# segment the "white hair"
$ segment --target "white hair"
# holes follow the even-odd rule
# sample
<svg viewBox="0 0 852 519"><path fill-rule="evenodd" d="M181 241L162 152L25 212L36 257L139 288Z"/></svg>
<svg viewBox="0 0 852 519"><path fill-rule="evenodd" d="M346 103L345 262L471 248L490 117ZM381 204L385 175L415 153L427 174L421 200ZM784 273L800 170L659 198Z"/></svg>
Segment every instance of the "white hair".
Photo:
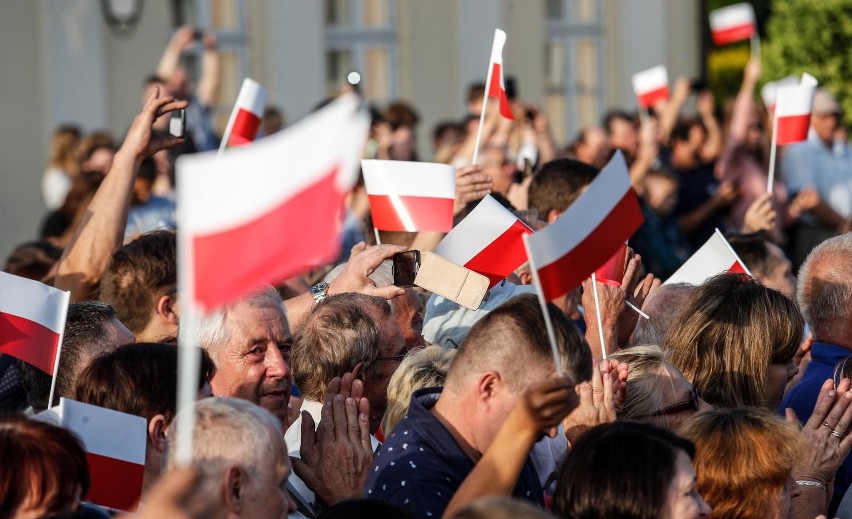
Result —
<svg viewBox="0 0 852 519"><path fill-rule="evenodd" d="M286 319L286 311L281 297L277 290L269 284L260 289L234 302L219 308L202 316L199 321L197 341L199 346L206 350L216 366L220 365L218 355L221 346L230 340L230 330L226 325L228 312L240 304L245 304L253 308L262 308L270 306L279 308ZM184 326L179 328L179 339L182 344L188 340Z"/></svg>
<svg viewBox="0 0 852 519"><path fill-rule="evenodd" d="M797 301L806 321L813 331L816 339L820 340L827 329L849 316L852 311L852 233L847 233L822 242L810 252L800 270L798 280Z"/></svg>

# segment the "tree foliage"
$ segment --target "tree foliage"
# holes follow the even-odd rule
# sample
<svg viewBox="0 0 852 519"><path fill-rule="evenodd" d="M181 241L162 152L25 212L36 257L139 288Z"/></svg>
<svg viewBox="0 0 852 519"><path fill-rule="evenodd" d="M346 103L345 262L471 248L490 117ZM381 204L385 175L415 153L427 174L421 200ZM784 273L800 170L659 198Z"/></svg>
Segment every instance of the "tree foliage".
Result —
<svg viewBox="0 0 852 519"><path fill-rule="evenodd" d="M835 95L843 108L845 124L852 123L852 56L852 0L776 0L772 5L773 13L766 26L767 38L763 46L763 81L774 80L791 74L798 75L806 71L816 77L822 85Z"/></svg>

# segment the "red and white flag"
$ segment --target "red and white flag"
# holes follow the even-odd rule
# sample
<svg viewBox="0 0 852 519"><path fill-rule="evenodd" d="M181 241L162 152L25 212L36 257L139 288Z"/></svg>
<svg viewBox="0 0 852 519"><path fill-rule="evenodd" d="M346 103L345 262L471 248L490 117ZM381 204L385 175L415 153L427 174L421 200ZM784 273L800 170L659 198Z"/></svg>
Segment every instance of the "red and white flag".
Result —
<svg viewBox="0 0 852 519"><path fill-rule="evenodd" d="M0 271L0 353L10 355L30 364L53 376L57 362L57 353L60 347L70 300L70 292L62 291L36 281L6 273Z"/></svg>
<svg viewBox="0 0 852 519"><path fill-rule="evenodd" d="M373 225L377 229L387 231L405 231L409 232L424 231L447 232L453 227L453 211L455 196L455 173L452 166L444 164L385 160L362 160L361 164L366 188L370 203Z"/></svg>
<svg viewBox="0 0 852 519"><path fill-rule="evenodd" d="M595 273L596 277L596 281L601 282L615 286L620 286L624 276L627 258L627 244L625 241L617 250L613 256L608 259L605 263L596 269Z"/></svg>
<svg viewBox="0 0 852 519"><path fill-rule="evenodd" d="M739 3L720 8L710 12L709 19L713 41L715 45L724 45L748 39L757 33L754 9L750 3Z"/></svg>
<svg viewBox="0 0 852 519"><path fill-rule="evenodd" d="M803 141L807 138L811 115L813 99L818 82L813 76L804 73L800 84L780 87L778 90L775 117L776 145L783 145Z"/></svg>
<svg viewBox="0 0 852 519"><path fill-rule="evenodd" d="M640 107L647 108L653 107L657 103L661 101L666 101L669 97L668 74L665 66L661 65L637 73L632 76L632 84Z"/></svg>
<svg viewBox="0 0 852 519"><path fill-rule="evenodd" d="M548 301L555 299L577 286L593 272L613 256L642 224L643 218L638 199L631 185L628 169L622 153L618 151L581 196L552 224L540 231L525 238L530 265L544 298Z"/></svg>
<svg viewBox="0 0 852 519"><path fill-rule="evenodd" d="M799 85L799 78L791 75L783 78L779 80L766 83L761 89L761 96L767 109L770 114L773 114L776 106L778 89L783 86L795 85Z"/></svg>
<svg viewBox="0 0 852 519"><path fill-rule="evenodd" d="M435 249L435 253L457 264L484 275L489 278L491 288L528 260L522 236L534 233L529 227L492 197L488 195L456 226L448 233Z"/></svg>
<svg viewBox="0 0 852 519"><path fill-rule="evenodd" d="M738 273L751 274L745 265L736 254L721 232L717 229L715 233L663 284L684 283L694 285L700 285L712 276L724 273Z"/></svg>
<svg viewBox="0 0 852 519"><path fill-rule="evenodd" d="M82 442L86 455L90 478L89 492L82 499L101 506L124 511L135 511L142 493L147 437L147 423L145 418L60 397L59 405L37 415L38 419L56 424L74 433Z"/></svg>
<svg viewBox="0 0 852 519"><path fill-rule="evenodd" d="M203 311L237 298L266 283L274 283L336 258L340 248L339 232L343 198L357 180L357 164L369 127L369 120L353 94L348 94L282 132L264 139L249 147L234 148L217 157L215 153L184 155L177 162L178 183L179 253L187 292Z"/></svg>
<svg viewBox="0 0 852 519"><path fill-rule="evenodd" d="M249 144L255 140L262 118L267 96L265 88L255 81L246 77L242 85L222 139L223 147L242 146Z"/></svg>
<svg viewBox="0 0 852 519"><path fill-rule="evenodd" d="M496 28L494 37L491 56L487 78L486 82L487 86L487 96L498 99L499 103L499 111L503 117L514 120L515 118L510 107L505 89L502 52L506 41L506 32ZM483 111L485 107L483 102Z"/></svg>

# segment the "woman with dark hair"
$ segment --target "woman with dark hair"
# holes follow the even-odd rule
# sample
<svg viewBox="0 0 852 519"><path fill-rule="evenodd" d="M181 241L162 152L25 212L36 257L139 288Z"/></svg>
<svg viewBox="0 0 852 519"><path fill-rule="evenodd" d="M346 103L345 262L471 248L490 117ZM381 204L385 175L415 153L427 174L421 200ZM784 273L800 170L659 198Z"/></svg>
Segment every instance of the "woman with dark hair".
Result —
<svg viewBox="0 0 852 519"><path fill-rule="evenodd" d="M779 291L767 288L751 277L743 274L723 274L711 278L694 290L678 314L679 326L671 327L666 334L665 345L671 352L671 361L698 390L705 401L713 406L728 407L753 406L774 409L780 405L787 383L799 371L794 359L803 338L804 320L796 305Z"/></svg>
<svg viewBox="0 0 852 519"><path fill-rule="evenodd" d="M76 510L89 487L89 475L84 451L78 439L69 431L53 425L29 419L21 415L7 415L0 417L0 487L0 519L27 519Z"/></svg>
<svg viewBox="0 0 852 519"><path fill-rule="evenodd" d="M691 442L667 430L643 423L622 421L597 426L585 432L572 447L563 465L553 502L553 511L565 519L693 519L707 516L712 511L694 486L696 477L691 460L695 454L695 447Z"/></svg>

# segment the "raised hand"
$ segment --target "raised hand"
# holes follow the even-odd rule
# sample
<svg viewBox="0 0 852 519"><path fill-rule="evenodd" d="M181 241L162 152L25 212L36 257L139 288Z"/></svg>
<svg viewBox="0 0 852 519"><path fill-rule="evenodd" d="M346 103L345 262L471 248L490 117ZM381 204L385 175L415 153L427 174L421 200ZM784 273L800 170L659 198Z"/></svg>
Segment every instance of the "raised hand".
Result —
<svg viewBox="0 0 852 519"><path fill-rule="evenodd" d="M126 151L132 154L136 161L152 155L164 149L170 148L184 141L184 138L158 134L153 131L153 126L156 119L163 115L178 109L186 108L188 102L184 100L177 100L170 96L162 96L159 87L154 87L149 94L140 113L136 116L128 131L120 151Z"/></svg>
<svg viewBox="0 0 852 519"><path fill-rule="evenodd" d="M491 193L492 185L492 180L489 175L482 173L482 167L478 165L471 165L457 169L455 178L456 192L454 207L454 215L459 214L466 206L470 202L482 199L487 195Z"/></svg>
<svg viewBox="0 0 852 519"><path fill-rule="evenodd" d="M404 294L404 289L392 285L377 287L369 277L383 261L390 258L395 254L406 250L404 246L390 245L379 245L361 248L360 244L353 248L349 259L340 275L330 284L328 292L330 294L353 292L376 296L388 299Z"/></svg>
<svg viewBox="0 0 852 519"><path fill-rule="evenodd" d="M747 233L754 232L762 230L771 231L777 218L777 213L774 208L772 202L772 193L763 193L753 202L749 206L744 216L742 232Z"/></svg>
<svg viewBox="0 0 852 519"><path fill-rule="evenodd" d="M566 375L547 379L523 392L513 412L514 417L519 425L518 433L527 432L536 436L542 432L546 432L558 426L561 421L578 405L579 399L572 380L569 376Z"/></svg>
<svg viewBox="0 0 852 519"><path fill-rule="evenodd" d="M626 396L626 387L623 391L620 387L626 383L625 369L618 365L616 369L612 369L612 363L607 364L608 361L604 361L597 368L592 370L592 377L590 381L580 383L576 387L580 402L579 406L562 421L566 435L572 443L586 430L597 425L615 421L619 399L623 406L623 400ZM619 386L620 396L616 397L616 386Z"/></svg>

